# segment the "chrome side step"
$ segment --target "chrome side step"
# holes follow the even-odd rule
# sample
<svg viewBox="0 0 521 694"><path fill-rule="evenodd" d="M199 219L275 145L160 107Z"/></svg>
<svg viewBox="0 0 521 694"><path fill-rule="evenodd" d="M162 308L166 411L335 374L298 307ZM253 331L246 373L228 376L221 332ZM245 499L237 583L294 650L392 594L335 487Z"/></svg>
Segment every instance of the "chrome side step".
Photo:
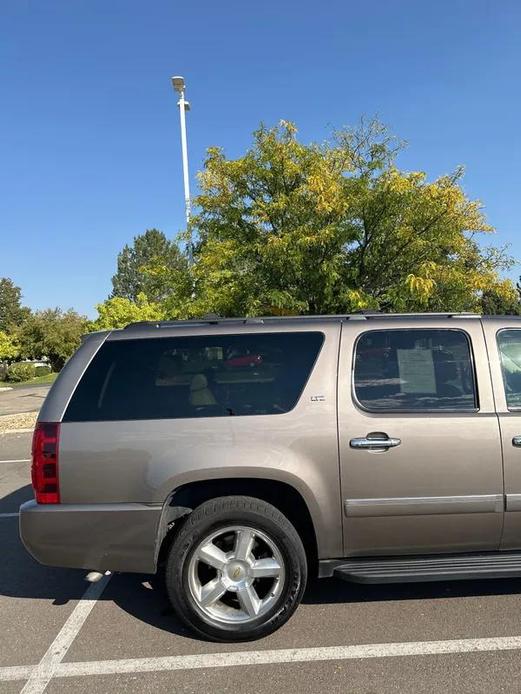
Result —
<svg viewBox="0 0 521 694"><path fill-rule="evenodd" d="M335 566L332 573L335 577L351 582L364 583L387 583L420 582L475 579L521 577L521 552L489 552L488 553L457 555L388 557L354 558L339 562Z"/></svg>

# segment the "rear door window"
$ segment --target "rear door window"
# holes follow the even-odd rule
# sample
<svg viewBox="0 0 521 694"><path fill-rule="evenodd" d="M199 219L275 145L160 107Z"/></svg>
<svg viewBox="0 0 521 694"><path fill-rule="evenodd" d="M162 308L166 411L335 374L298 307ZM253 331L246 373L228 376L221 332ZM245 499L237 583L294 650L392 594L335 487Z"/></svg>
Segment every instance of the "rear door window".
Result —
<svg viewBox="0 0 521 694"><path fill-rule="evenodd" d="M514 411L521 411L521 330L516 329L500 331L497 336L498 347L500 355L502 372L506 398L508 409Z"/></svg>
<svg viewBox="0 0 521 694"><path fill-rule="evenodd" d="M290 411L298 401L324 340L323 334L318 332L270 333L119 340L104 342L75 390L63 421L100 421L280 414Z"/></svg>
<svg viewBox="0 0 521 694"><path fill-rule="evenodd" d="M478 405L471 351L469 339L463 331L451 329L397 329L370 331L362 334L356 345L354 368L354 391L356 399L363 408L369 411L397 412L402 411L474 411Z"/></svg>

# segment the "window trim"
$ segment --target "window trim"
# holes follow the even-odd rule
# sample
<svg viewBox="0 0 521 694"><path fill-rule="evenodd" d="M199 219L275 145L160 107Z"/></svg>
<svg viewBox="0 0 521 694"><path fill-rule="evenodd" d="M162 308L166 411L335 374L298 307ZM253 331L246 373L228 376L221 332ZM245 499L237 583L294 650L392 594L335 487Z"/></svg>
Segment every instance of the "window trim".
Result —
<svg viewBox="0 0 521 694"><path fill-rule="evenodd" d="M503 384L503 392L504 394L506 407L509 412L520 414L521 412L521 406L517 407L509 407L508 401L505 378L502 361L502 354L499 343L499 335L504 332L511 332L513 331L521 333L521 328L502 328L497 330L495 335L496 347L498 355L499 367L500 367L502 384Z"/></svg>
<svg viewBox="0 0 521 694"><path fill-rule="evenodd" d="M298 407L314 371L326 341L326 333L322 330L291 330L271 331L220 333L208 333L193 335L165 335L148 338L137 338L133 336L116 342L120 343L133 342L145 342L150 339L159 340L182 340L196 338L224 338L232 336L251 336L308 334L319 335L321 339L315 357L310 366L309 370L303 383L301 391L292 408L284 412L259 413L230 415L211 415L207 417L172 417L95 419L67 419L67 413L79 386L82 380L86 375L93 362L106 344L114 344L116 341L106 341L102 343L78 380L61 418L63 423L78 424L98 424L122 422L177 421L196 420L205 418L212 419L224 419L260 416L281 416L290 414Z"/></svg>
<svg viewBox="0 0 521 694"><path fill-rule="evenodd" d="M352 401L357 409L365 413L377 415L413 415L420 416L424 414L474 414L480 412L480 407L479 388L472 340L470 334L466 331L460 328L408 327L410 328L382 328L367 330L359 333L353 345L351 365L351 393ZM474 389L474 408L464 409L438 409L432 408L419 410L403 409L384 410L378 409L371 409L363 405L357 397L355 383L355 364L358 345L362 337L374 332L406 332L417 331L432 332L433 330L440 331L461 333L466 339L469 350L469 354L472 378Z"/></svg>

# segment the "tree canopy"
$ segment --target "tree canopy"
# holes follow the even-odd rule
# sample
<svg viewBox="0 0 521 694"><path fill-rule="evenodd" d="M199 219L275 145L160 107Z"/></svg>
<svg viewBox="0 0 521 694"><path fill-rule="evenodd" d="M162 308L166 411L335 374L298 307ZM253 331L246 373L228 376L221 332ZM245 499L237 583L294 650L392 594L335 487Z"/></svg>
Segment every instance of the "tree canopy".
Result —
<svg viewBox="0 0 521 694"><path fill-rule="evenodd" d="M15 285L10 278L4 277L0 279L0 331L7 332L14 329L20 325L30 313L29 309L22 306L21 301L21 289Z"/></svg>
<svg viewBox="0 0 521 694"><path fill-rule="evenodd" d="M15 337L1 330L0 331L0 362L9 362L15 360L20 354L20 347Z"/></svg>
<svg viewBox="0 0 521 694"><path fill-rule="evenodd" d="M39 359L45 356L49 359L52 370L59 371L63 366L67 358L79 347L82 335L88 330L88 320L71 309L64 312L57 308L33 312L24 323L18 335L22 357Z"/></svg>
<svg viewBox="0 0 521 694"><path fill-rule="evenodd" d="M133 322L151 320L162 320L165 316L164 311L160 305L149 301L144 293L139 293L135 302L127 298L115 297L107 300L103 303L97 305L98 318L91 323L91 329L96 330L102 330L122 328Z"/></svg>
<svg viewBox="0 0 521 694"><path fill-rule="evenodd" d="M169 240L162 231L155 229L150 229L134 238L132 245L126 245L119 254L117 260L117 271L112 280L113 290L110 298L118 297L136 302L139 294L144 294L149 301L156 302L162 300L171 293L170 283L165 282L165 274L161 268L168 268L170 272L186 268L186 259L175 241Z"/></svg>
<svg viewBox="0 0 521 694"><path fill-rule="evenodd" d="M364 309L392 311L480 310L484 292L509 303L519 300L514 285L497 274L510 263L504 252L483 248L476 238L494 231L486 221L479 201L468 199L461 187L462 168L430 182L424 172L403 172L396 166L396 155L402 146L377 121L337 132L331 142L307 145L298 142L296 127L284 121L274 128L261 127L254 133L253 144L243 157L230 161L220 148L210 148L200 179L201 192L195 201L198 212L192 223L199 236L193 273L193 295L169 302L168 312L198 315L212 310L222 315L298 313L341 313Z"/></svg>

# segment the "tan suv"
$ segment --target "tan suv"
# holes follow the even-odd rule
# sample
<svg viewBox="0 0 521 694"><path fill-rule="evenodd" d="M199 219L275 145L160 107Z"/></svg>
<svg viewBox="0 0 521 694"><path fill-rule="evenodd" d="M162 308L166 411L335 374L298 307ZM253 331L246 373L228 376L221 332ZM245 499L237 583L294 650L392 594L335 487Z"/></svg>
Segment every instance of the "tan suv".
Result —
<svg viewBox="0 0 521 694"><path fill-rule="evenodd" d="M167 590L178 616L203 636L217 640L248 640L267 634L285 623L301 600L309 574L366 582L395 582L521 576L521 350L521 319L463 314L392 315L366 314L328 317L228 319L134 324L123 330L90 334L63 370L44 403L34 436L32 475L36 499L21 506L20 525L24 545L41 563L105 571L153 572L165 564Z"/></svg>

